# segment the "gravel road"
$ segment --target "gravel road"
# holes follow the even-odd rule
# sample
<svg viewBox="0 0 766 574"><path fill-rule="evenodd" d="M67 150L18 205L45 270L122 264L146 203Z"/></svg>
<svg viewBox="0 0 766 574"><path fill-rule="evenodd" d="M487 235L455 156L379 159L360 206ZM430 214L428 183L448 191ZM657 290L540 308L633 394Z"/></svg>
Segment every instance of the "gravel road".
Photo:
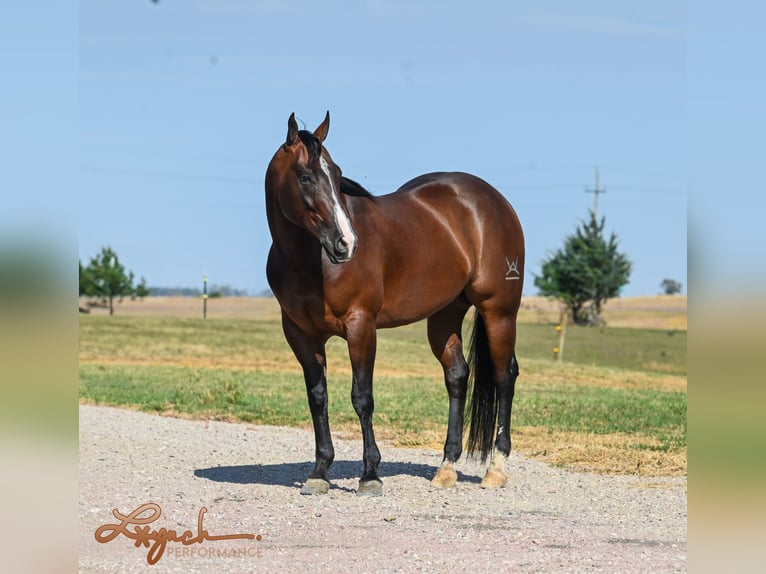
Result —
<svg viewBox="0 0 766 574"><path fill-rule="evenodd" d="M510 484L497 492L479 489L483 467L469 462L458 463L459 486L447 491L431 488L429 481L440 461L440 452L392 447L381 442L384 497L370 498L354 496L361 465L361 441L335 439L336 461L331 470L333 486L327 496L300 496L299 487L313 465L313 435L299 429L174 419L125 410L80 405L79 572L327 572L360 574L366 572L685 572L687 568L686 480L605 476L567 472L513 453L509 462ZM159 506L162 515L146 526L130 526L127 531L175 529L179 538L188 529L187 544L169 541L154 566L146 563L150 549L111 528L102 529L101 535L119 534L108 542L98 542L94 534L103 525L120 523L111 513L114 508L127 515L149 502ZM217 535L251 534L257 538L212 540ZM197 526L201 507L207 508L202 530ZM148 507L139 517L150 516Z"/></svg>

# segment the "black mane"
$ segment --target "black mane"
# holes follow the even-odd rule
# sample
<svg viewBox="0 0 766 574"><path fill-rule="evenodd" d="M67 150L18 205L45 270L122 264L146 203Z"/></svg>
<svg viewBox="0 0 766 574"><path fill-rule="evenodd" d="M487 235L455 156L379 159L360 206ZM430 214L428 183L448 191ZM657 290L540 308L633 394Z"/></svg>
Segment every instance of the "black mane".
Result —
<svg viewBox="0 0 766 574"><path fill-rule="evenodd" d="M316 160L320 157L322 145L318 138L310 131L300 130L297 135L307 149L309 156L309 161L312 162Z"/></svg>
<svg viewBox="0 0 766 574"><path fill-rule="evenodd" d="M322 144L319 140L312 132L305 130L300 130L297 135L307 149L309 156L309 163L317 160L321 155ZM371 198L375 197L371 193L358 183L345 177L341 177L341 192L347 195L358 197L364 197Z"/></svg>
<svg viewBox="0 0 766 574"><path fill-rule="evenodd" d="M358 197L363 197L372 198L374 197L371 193L358 183L350 179L345 177L341 177L341 192L347 195Z"/></svg>

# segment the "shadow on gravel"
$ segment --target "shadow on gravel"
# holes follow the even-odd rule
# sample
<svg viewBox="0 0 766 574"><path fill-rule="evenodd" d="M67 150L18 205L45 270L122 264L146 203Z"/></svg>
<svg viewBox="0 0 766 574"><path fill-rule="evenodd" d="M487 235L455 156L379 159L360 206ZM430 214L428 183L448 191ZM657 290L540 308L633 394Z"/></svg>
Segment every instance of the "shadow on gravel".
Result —
<svg viewBox="0 0 766 574"><path fill-rule="evenodd" d="M306 462L302 463L292 463L261 465L221 466L194 470L194 476L217 482L244 484L258 484L294 487L302 485L313 468L313 463ZM382 462L379 468L379 473L382 478L400 475L419 477L430 481L436 470L435 466L405 462L394 462L388 463ZM330 481L341 479L355 479L360 477L362 472L362 461L335 461L329 472ZM470 483L480 483L481 477L466 475L458 472L459 481Z"/></svg>

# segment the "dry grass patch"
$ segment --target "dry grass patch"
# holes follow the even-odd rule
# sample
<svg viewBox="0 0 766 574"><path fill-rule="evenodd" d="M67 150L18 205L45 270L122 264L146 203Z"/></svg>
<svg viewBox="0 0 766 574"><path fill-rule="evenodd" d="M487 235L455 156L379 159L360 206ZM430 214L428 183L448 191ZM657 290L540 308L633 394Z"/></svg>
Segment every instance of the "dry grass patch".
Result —
<svg viewBox="0 0 766 574"><path fill-rule="evenodd" d="M610 299L605 305L602 316L607 326L669 330L687 330L687 299L686 295L672 296L659 295L657 296L621 298ZM551 324L558 323L561 310L561 304L554 300L542 297L523 297L519 318L521 322Z"/></svg>
<svg viewBox="0 0 766 574"><path fill-rule="evenodd" d="M663 476L685 476L687 472L687 451L686 447L675 450L665 450L657 439L637 434L616 433L604 435L589 433L550 431L545 427L521 427L515 429L513 436L514 448L520 452L553 465L576 471L604 474L614 474L658 477Z"/></svg>
<svg viewBox="0 0 766 574"><path fill-rule="evenodd" d="M598 367L568 363L557 363L531 359L526 361L525 367L520 376L517 384L518 392L523 393L525 388L562 384L574 386L599 387L617 389L646 389L667 392L687 392L687 378L682 376L604 367Z"/></svg>
<svg viewBox="0 0 766 574"><path fill-rule="evenodd" d="M647 477L683 476L687 475L687 451L685 447L674 451L665 450L659 441L651 437L624 433L604 434L550 431L545 427L520 427L514 429L512 436L514 451L549 464L572 471L602 474L629 475ZM418 432L398 432L383 425L376 425L376 438L397 447L420 448L442 451L446 434L446 428L437 428L434 424ZM333 435L348 440L361 440L361 432L356 424L349 422L334 428ZM305 430L311 431L310 425L301 425Z"/></svg>

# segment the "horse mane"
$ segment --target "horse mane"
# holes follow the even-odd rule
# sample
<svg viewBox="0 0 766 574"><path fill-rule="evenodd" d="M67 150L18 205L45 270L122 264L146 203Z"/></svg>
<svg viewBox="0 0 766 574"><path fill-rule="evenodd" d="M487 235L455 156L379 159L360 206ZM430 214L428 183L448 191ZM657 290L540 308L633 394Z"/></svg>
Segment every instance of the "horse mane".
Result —
<svg viewBox="0 0 766 574"><path fill-rule="evenodd" d="M358 183L348 178L342 176L340 186L341 192L347 195L358 197L362 197L373 198L374 196L366 189Z"/></svg>
<svg viewBox="0 0 766 574"><path fill-rule="evenodd" d="M313 161L320 157L321 153L322 145L318 138L312 132L305 130L299 130L298 136L307 149L309 156L309 161ZM341 177L341 192L349 196L373 198L374 197L371 193L358 183L345 177Z"/></svg>
<svg viewBox="0 0 766 574"><path fill-rule="evenodd" d="M318 138L311 132L304 130L299 130L298 136L308 151L310 162L318 159L321 154L321 149L322 145Z"/></svg>

